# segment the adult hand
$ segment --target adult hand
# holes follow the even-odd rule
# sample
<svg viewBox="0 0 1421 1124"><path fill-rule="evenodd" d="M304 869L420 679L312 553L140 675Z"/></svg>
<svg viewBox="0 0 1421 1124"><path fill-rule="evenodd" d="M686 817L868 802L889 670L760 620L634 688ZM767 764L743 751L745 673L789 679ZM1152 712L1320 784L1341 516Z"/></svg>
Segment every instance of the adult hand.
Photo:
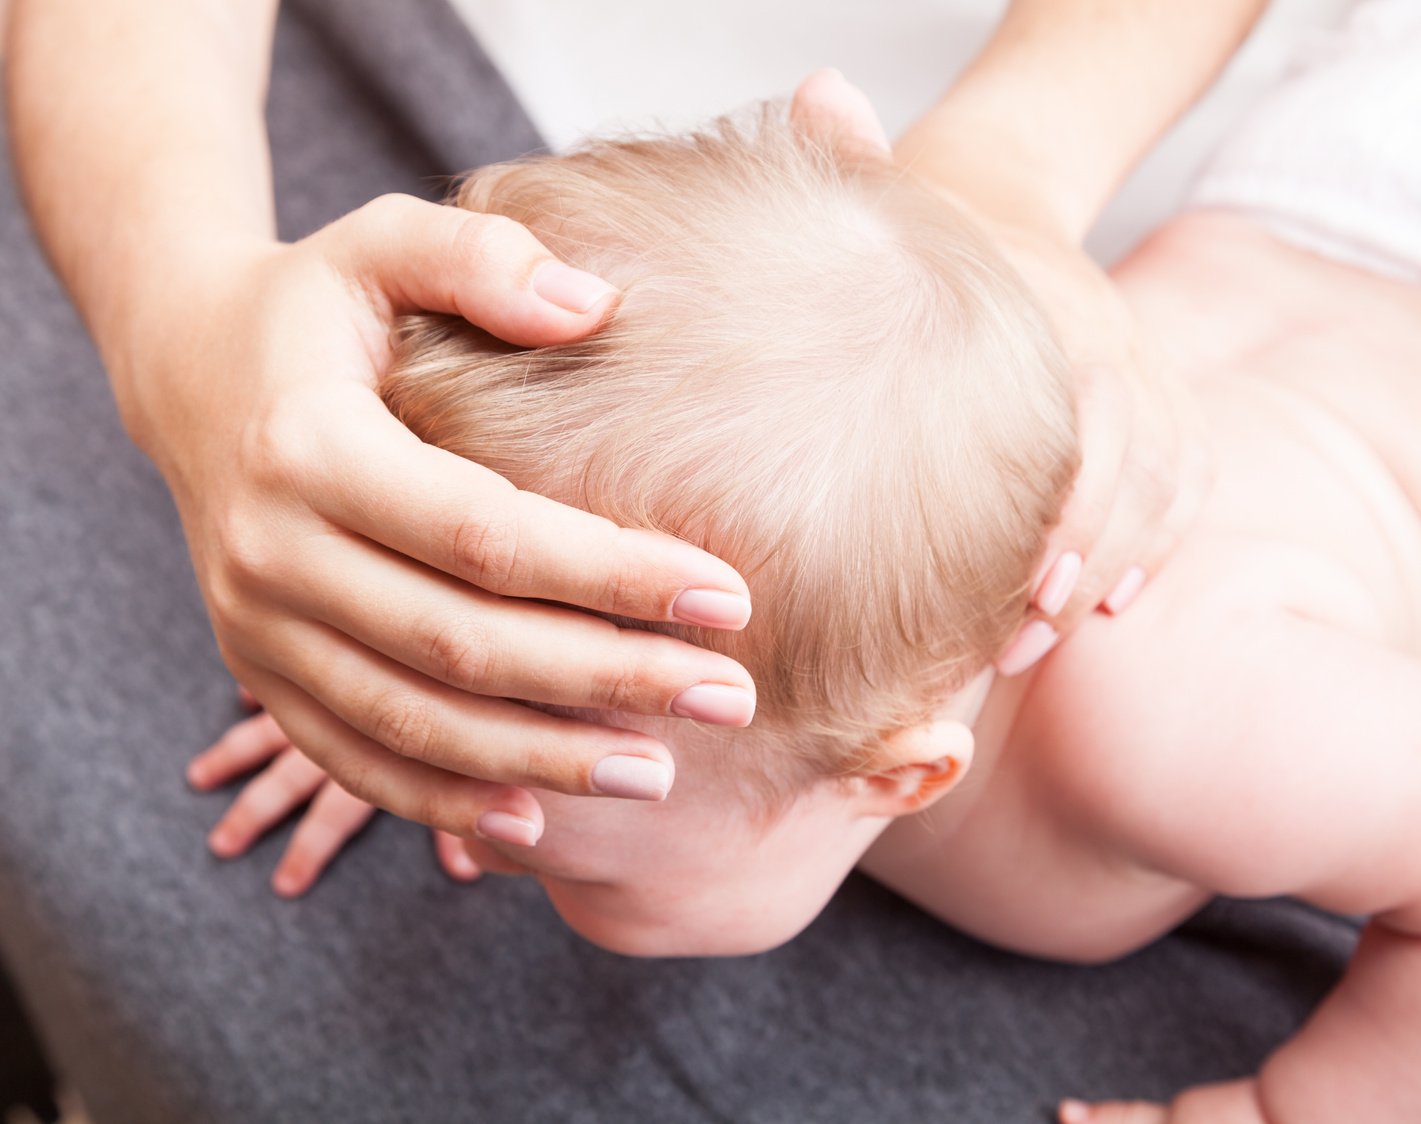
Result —
<svg viewBox="0 0 1421 1124"><path fill-rule="evenodd" d="M998 659L998 668L1007 675L1027 670L1092 610L1121 613L1169 556L1201 508L1213 475L1200 409L1160 348L1125 304L1110 278L1076 245L1020 216L987 214L968 206L1036 295L1061 344L1073 377L1082 465L1059 523L1049 537L1047 553L1033 589L1032 602L1037 614Z"/></svg>
<svg viewBox="0 0 1421 1124"><path fill-rule="evenodd" d="M521 491L487 470L417 440L388 413L375 390L397 316L417 309L457 313L514 344L537 345L578 338L596 329L617 299L609 285L556 261L525 229L508 220L395 196L379 199L294 246L253 240L211 249L212 269L178 295L181 303L133 329L148 377L116 381L134 389L121 406L132 433L163 471L174 493L223 659L311 760L355 797L449 832L532 845L542 830L541 811L525 784L571 793L660 799L673 783L673 764L665 747L646 734L545 714L510 699L582 708L609 708L743 726L754 711L753 683L735 661L664 636L623 629L567 605L640 619L740 629L750 614L747 586L731 567L669 536L630 529Z"/></svg>
<svg viewBox="0 0 1421 1124"><path fill-rule="evenodd" d="M1024 671L1048 652L1061 634L1094 609L1121 612L1173 548L1201 505L1208 486L1210 461L1202 442L1202 420L1194 403L1106 276L1035 197L1000 189L992 176L975 177L981 165L920 156L911 135L895 154L867 97L835 71L819 71L799 86L791 110L801 125L903 162L977 221L1033 291L1052 323L1074 372L1083 465L1032 592L1037 614L999 658L998 669L1009 675Z"/></svg>

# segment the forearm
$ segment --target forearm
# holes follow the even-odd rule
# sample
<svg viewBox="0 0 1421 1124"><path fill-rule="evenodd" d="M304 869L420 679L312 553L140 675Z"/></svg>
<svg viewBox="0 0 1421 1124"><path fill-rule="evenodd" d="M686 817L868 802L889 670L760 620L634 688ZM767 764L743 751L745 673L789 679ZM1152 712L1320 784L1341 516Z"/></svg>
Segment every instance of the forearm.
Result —
<svg viewBox="0 0 1421 1124"><path fill-rule="evenodd" d="M192 295L192 286L219 273L226 249L274 237L269 160L263 112L276 0L135 0L98 4L81 0L15 0L9 30L7 100L15 164L35 228L57 272L83 315L110 369L122 408L133 395L145 325L164 320L173 293Z"/></svg>
<svg viewBox="0 0 1421 1124"><path fill-rule="evenodd" d="M1028 220L1073 242L1081 239L1128 172L1181 113L1201 94L1236 50L1266 4L1266 0L1225 0L1203 5L1166 0L1014 0L992 39L939 103L900 139L895 154L921 175L973 196L967 201L988 215Z"/></svg>

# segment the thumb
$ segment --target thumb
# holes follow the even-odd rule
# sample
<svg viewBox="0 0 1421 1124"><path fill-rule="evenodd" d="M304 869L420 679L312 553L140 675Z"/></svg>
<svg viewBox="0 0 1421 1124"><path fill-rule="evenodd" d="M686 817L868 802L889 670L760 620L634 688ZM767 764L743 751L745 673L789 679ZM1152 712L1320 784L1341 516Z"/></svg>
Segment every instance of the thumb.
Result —
<svg viewBox="0 0 1421 1124"><path fill-rule="evenodd" d="M790 110L791 122L803 133L828 137L844 156L856 150L861 154L891 159L892 151L884 126L868 97L862 90L848 82L838 70L824 69L813 73L801 83L794 93Z"/></svg>
<svg viewBox="0 0 1421 1124"><path fill-rule="evenodd" d="M456 314L501 339L522 346L541 346L578 339L593 332L607 316L619 295L615 288L600 278L562 263L522 225L505 217L431 203L407 195L393 194L379 197L313 235L309 242L391 321L398 314L424 311Z"/></svg>

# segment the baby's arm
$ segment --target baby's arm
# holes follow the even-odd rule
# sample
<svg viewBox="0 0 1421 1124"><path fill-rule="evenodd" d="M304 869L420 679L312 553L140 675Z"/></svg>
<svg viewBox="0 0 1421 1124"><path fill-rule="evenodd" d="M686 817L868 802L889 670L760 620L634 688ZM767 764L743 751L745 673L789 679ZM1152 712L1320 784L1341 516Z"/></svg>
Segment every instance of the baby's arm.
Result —
<svg viewBox="0 0 1421 1124"><path fill-rule="evenodd" d="M1295 894L1328 909L1373 915L1345 978L1298 1034L1276 1051L1254 1080L1186 1091L1166 1111L1147 1106L1099 1107L1088 1116L1063 1111L1062 1120L1227 1124L1232 1120L1281 1124L1332 1124L1346 1120L1404 1124L1421 1120L1421 833L1421 662L1277 609L1219 619L1203 647L1153 637L1153 649L1106 640L1103 629L1082 641L1093 650L1047 692L1080 690L1083 668L1112 683L1109 726L1146 731L1133 758L1094 754L1084 739L1078 745L1073 794L1118 846L1141 864L1218 893L1249 897ZM1146 624L1143 619L1111 626L1132 631Z"/></svg>

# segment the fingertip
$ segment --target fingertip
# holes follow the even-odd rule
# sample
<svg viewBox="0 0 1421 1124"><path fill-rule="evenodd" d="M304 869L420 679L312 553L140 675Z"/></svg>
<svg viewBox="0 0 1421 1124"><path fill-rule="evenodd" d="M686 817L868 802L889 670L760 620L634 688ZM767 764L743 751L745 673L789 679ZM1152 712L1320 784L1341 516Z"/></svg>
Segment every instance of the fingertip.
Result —
<svg viewBox="0 0 1421 1124"><path fill-rule="evenodd" d="M293 871L283 866L279 866L272 876L270 885L275 894L283 899L290 900L303 896L310 888L314 880L308 876Z"/></svg>
<svg viewBox="0 0 1421 1124"><path fill-rule="evenodd" d="M486 811L479 817L476 826L477 833L487 839L515 846L528 847L535 846L542 834L542 825L524 816L497 809Z"/></svg>
<svg viewBox="0 0 1421 1124"><path fill-rule="evenodd" d="M1089 1124L1091 1113L1089 1105L1084 1102L1074 1099L1066 1099L1061 1102L1058 1108L1059 1124Z"/></svg>
<svg viewBox="0 0 1421 1124"><path fill-rule="evenodd" d="M1050 623L1040 619L1034 619L1025 624L1005 650L997 657L995 664L997 671L1006 678L1022 674L1033 667L1054 648L1059 639L1059 633Z"/></svg>
<svg viewBox="0 0 1421 1124"><path fill-rule="evenodd" d="M442 867L448 876L459 882L472 882L478 880L482 874L481 869L465 848L460 838L443 832L436 832L436 849Z"/></svg>
<svg viewBox="0 0 1421 1124"><path fill-rule="evenodd" d="M674 619L680 623L721 630L741 631L749 624L753 608L748 594L712 588L691 588L682 591L674 600L671 611Z"/></svg>
<svg viewBox="0 0 1421 1124"><path fill-rule="evenodd" d="M593 792L608 797L653 802L663 801L669 793L674 782L674 770L669 761L626 754L612 754L598 761L589 774L589 782Z"/></svg>
<svg viewBox="0 0 1421 1124"><path fill-rule="evenodd" d="M1050 617L1057 617L1064 611L1080 579L1083 568L1083 558L1079 552L1072 550L1063 553L1050 564L1034 592L1033 602L1041 613Z"/></svg>
<svg viewBox="0 0 1421 1124"><path fill-rule="evenodd" d="M542 299L562 311L591 319L598 325L619 299L620 293L614 286L594 274L568 265L556 259L550 259L540 264L534 271L531 280L532 290Z"/></svg>
<svg viewBox="0 0 1421 1124"><path fill-rule="evenodd" d="M1118 615L1130 607L1143 589L1147 579L1147 573L1141 565L1133 565L1128 569L1114 588L1101 603L1101 608L1110 615Z"/></svg>
<svg viewBox="0 0 1421 1124"><path fill-rule="evenodd" d="M246 842L231 829L220 824L208 834L207 843L210 851L217 857L221 859L232 859L240 856L246 849Z"/></svg>
<svg viewBox="0 0 1421 1124"><path fill-rule="evenodd" d="M185 775L188 785L198 791L206 791L212 787L212 779L205 767L198 759L189 763L185 771Z"/></svg>

